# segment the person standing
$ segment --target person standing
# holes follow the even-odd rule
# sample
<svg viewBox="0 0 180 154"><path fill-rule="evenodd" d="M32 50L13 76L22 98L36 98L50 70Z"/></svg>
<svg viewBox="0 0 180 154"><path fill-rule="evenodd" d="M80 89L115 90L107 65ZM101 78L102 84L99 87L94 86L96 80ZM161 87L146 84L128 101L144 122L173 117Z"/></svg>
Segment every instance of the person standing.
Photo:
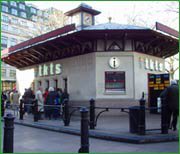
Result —
<svg viewBox="0 0 180 154"><path fill-rule="evenodd" d="M171 124L172 126L173 130L175 131L177 128L177 122L179 110L179 104L178 106L179 100L179 90L178 85L176 80L172 80L171 83L171 85L164 90L161 95L161 96L165 98L165 101L167 101L167 119L169 127L170 128L171 128ZM172 122L172 124L171 122L171 118L173 115Z"/></svg>
<svg viewBox="0 0 180 154"><path fill-rule="evenodd" d="M44 110L44 105L43 98L42 89L43 88L39 87L36 93L35 98L37 99L38 103L38 111L39 119L42 119L42 114Z"/></svg>
<svg viewBox="0 0 180 154"><path fill-rule="evenodd" d="M14 115L16 110L18 114L19 99L20 95L17 90L14 90L13 94L12 95L12 102L14 113Z"/></svg>
<svg viewBox="0 0 180 154"><path fill-rule="evenodd" d="M47 115L50 120L51 118L53 113L53 109L54 109L53 105L55 105L55 104L57 93L55 92L53 87L49 87L49 91L48 89L49 92L46 99L46 103L44 104L49 105L51 105L47 107Z"/></svg>
<svg viewBox="0 0 180 154"><path fill-rule="evenodd" d="M46 102L46 101L49 91L48 93L48 88L46 88L44 94L43 95L44 101L44 105L47 105L45 104ZM49 107L45 106L44 106L44 110L45 118L49 117L47 115L47 108Z"/></svg>

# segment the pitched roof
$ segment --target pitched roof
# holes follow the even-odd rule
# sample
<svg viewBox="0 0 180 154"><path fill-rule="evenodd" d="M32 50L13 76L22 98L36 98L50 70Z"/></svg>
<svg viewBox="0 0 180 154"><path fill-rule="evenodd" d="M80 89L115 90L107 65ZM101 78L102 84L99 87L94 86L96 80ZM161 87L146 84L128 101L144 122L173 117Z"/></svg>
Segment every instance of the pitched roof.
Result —
<svg viewBox="0 0 180 154"><path fill-rule="evenodd" d="M126 25L115 23L103 23L105 24L100 24L86 27L86 28L83 29L86 30L147 30L151 28L137 26L131 25Z"/></svg>

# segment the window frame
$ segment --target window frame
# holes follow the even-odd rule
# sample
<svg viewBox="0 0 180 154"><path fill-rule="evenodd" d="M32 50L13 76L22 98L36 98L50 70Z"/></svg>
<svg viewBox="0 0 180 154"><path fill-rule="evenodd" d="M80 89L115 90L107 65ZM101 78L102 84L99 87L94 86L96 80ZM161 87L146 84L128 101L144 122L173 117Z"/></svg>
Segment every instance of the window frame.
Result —
<svg viewBox="0 0 180 154"><path fill-rule="evenodd" d="M8 46L8 37L6 36L1 36L1 47L3 48L7 48Z"/></svg>
<svg viewBox="0 0 180 154"><path fill-rule="evenodd" d="M25 10L25 5L20 3L19 4L19 8L23 10Z"/></svg>
<svg viewBox="0 0 180 154"><path fill-rule="evenodd" d="M1 29L2 27L2 31L8 31L9 27L8 25L4 24L0 25L2 26ZM5 28L6 26L7 28L8 29Z"/></svg>
<svg viewBox="0 0 180 154"><path fill-rule="evenodd" d="M18 24L19 21L17 20L19 19L13 18L12 17L11 22L14 24ZM14 21L15 21L15 22L14 23Z"/></svg>
<svg viewBox="0 0 180 154"><path fill-rule="evenodd" d="M14 1L10 1L10 5L16 7L17 7L17 3Z"/></svg>
<svg viewBox="0 0 180 154"><path fill-rule="evenodd" d="M2 10L3 12L7 12L8 13L9 12L9 8L7 6L3 5L2 6ZM6 8L6 9L5 10L5 8Z"/></svg>
<svg viewBox="0 0 180 154"><path fill-rule="evenodd" d="M16 15L17 17L18 13L18 10L13 8L11 8L11 13L12 15ZM16 13L13 12L16 11Z"/></svg>
<svg viewBox="0 0 180 154"><path fill-rule="evenodd" d="M22 11L21 10L20 15L21 17L26 18L27 18L27 13ZM25 16L24 17L24 15L25 15Z"/></svg>
<svg viewBox="0 0 180 154"><path fill-rule="evenodd" d="M122 93L126 92L126 75L125 71L105 71L104 76L105 74L105 82L104 80L105 84L105 91L108 92L124 92ZM120 75L124 75L119 78L124 78L119 80L114 81L106 79L108 78L108 75L115 75L113 74L118 75L118 74ZM119 87L109 88L108 85L110 83L116 83L114 84L119 83L123 84L123 88ZM112 77L111 77L112 79L114 78Z"/></svg>
<svg viewBox="0 0 180 154"><path fill-rule="evenodd" d="M2 15L1 19L3 20L1 21L8 23L9 21L9 17L5 15Z"/></svg>

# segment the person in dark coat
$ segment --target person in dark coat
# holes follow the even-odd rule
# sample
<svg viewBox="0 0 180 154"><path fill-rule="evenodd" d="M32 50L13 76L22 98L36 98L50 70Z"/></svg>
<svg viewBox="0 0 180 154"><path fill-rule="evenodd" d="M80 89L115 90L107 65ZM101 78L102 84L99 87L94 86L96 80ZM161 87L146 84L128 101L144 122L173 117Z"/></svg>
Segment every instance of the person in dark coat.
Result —
<svg viewBox="0 0 180 154"><path fill-rule="evenodd" d="M4 115L5 109L5 103L7 99L7 96L3 93L5 92L2 92L1 97L1 117L5 116Z"/></svg>
<svg viewBox="0 0 180 154"><path fill-rule="evenodd" d="M172 80L171 83L171 85L164 90L161 95L162 96L166 99L164 100L167 101L167 118L169 119L167 119L169 127L170 129L171 127L170 125L172 124L172 127L175 132L176 128L177 130L176 124L177 126L177 122L179 110L179 104L178 106L179 100L179 90L178 85L176 80ZM172 123L171 122L171 118L173 115Z"/></svg>
<svg viewBox="0 0 180 154"><path fill-rule="evenodd" d="M49 91L49 92L46 99L45 105L55 105L57 94L57 92L53 90L55 89L52 87L50 87L48 91ZM46 109L47 115L49 119L51 119L53 112L54 107L50 106L47 106Z"/></svg>
<svg viewBox="0 0 180 154"><path fill-rule="evenodd" d="M69 102L69 95L66 88L65 90L64 88L64 92L62 94L62 103L64 103L64 101L66 98Z"/></svg>

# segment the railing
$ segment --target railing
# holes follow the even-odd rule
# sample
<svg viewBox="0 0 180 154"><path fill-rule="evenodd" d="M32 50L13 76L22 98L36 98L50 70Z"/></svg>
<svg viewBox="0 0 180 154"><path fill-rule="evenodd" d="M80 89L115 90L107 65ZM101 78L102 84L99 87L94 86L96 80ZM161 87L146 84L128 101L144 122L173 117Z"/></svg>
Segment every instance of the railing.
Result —
<svg viewBox="0 0 180 154"><path fill-rule="evenodd" d="M145 107L145 99L142 97L139 102L140 106L130 107L107 107L109 106L104 107L100 107L95 105L95 100L91 99L90 102L90 106L88 106L90 112L89 117L89 123L90 129L95 129L101 116L106 112L110 111L111 110L118 110L129 114L129 121L130 119L129 128L130 133L136 133L140 135L145 135L146 131L161 130L162 135L163 134L167 134L168 132L168 127L166 111L166 105L164 100L162 100L162 107ZM62 104L63 105L43 105L43 107L48 107L52 109L56 109L60 111L62 116L61 117L65 126L69 126L72 117L75 112L79 111L79 109L83 107L81 106L70 106L68 101L66 98ZM161 128L146 129L146 110L153 110L155 109L161 109ZM25 106L31 106L33 109L34 118L34 122L36 122L39 120L39 116L38 105L37 100L33 100L31 104L25 104L24 100L20 99L19 112L19 119L23 121L24 114L24 110ZM97 110L101 110L98 113Z"/></svg>

